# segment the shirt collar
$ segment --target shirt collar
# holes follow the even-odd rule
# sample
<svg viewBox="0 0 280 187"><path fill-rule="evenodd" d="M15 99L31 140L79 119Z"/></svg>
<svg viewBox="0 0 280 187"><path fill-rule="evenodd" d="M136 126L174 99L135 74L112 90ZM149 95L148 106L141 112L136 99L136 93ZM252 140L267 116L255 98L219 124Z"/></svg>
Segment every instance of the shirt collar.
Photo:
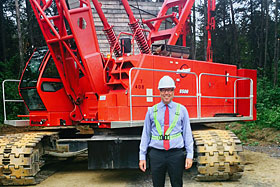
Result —
<svg viewBox="0 0 280 187"><path fill-rule="evenodd" d="M171 108L169 109L173 108L174 102L172 101L168 104L168 108ZM162 100L159 104L159 107L165 107L165 105Z"/></svg>

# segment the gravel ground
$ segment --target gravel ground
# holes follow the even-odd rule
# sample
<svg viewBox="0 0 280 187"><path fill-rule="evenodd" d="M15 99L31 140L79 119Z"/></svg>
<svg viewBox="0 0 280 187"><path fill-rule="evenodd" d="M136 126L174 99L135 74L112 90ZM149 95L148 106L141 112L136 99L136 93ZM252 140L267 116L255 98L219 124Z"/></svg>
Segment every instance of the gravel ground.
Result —
<svg viewBox="0 0 280 187"><path fill-rule="evenodd" d="M268 145L266 146L243 146L243 148L251 151L256 152L265 153L272 157L279 158L280 158L280 146L278 145Z"/></svg>
<svg viewBox="0 0 280 187"><path fill-rule="evenodd" d="M76 160L72 161L62 162L55 167L60 168L56 173L50 176L44 181L37 185L39 187L63 187L67 186L76 187L110 187L114 186L121 187L148 187L152 186L151 174L148 172L144 173L137 169L123 170L97 170L93 171L87 170L87 160ZM215 182L198 182L194 180L196 171L195 166L190 170L184 172L184 186L197 187L210 187L219 186L234 187L238 186L261 187L280 187L280 172L279 165L280 167L279 147L275 146L270 147L252 146L249 147L245 146L244 156L246 160L245 170L242 178L237 181ZM166 187L171 187L168 176L166 179ZM263 151L261 152L256 152L254 151Z"/></svg>

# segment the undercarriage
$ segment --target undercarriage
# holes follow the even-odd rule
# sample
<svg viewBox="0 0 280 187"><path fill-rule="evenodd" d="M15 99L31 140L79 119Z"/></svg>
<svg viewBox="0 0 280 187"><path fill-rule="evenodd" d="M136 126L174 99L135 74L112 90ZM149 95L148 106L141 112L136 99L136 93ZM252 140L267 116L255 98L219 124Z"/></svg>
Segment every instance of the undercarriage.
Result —
<svg viewBox="0 0 280 187"><path fill-rule="evenodd" d="M61 159L74 158L78 156L88 156L88 169L138 169L138 160L139 147L141 136L141 128L134 128L130 133L127 129L117 130L107 130L95 131L95 135L89 134L79 134L82 132L75 129L71 129L66 133L60 130L51 132L42 131L13 134L1 136L0 141L1 148L0 161L0 185L29 185L38 183L37 175L44 165L51 162L57 162ZM197 173L196 180L203 181L237 180L242 177L244 166L242 154L243 150L240 140L231 132L226 130L222 130L210 129L204 126L196 125L193 129L194 146L195 154L194 162L197 163L192 167L197 167Z"/></svg>

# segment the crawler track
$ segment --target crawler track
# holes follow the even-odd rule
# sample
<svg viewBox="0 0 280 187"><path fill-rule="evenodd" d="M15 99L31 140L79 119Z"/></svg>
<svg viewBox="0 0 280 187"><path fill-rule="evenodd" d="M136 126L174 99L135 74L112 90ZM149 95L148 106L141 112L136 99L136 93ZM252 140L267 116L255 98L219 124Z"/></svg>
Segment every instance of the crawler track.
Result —
<svg viewBox="0 0 280 187"><path fill-rule="evenodd" d="M40 168L44 165L44 161L40 157L44 154L43 147L41 141L46 138L50 137L56 134L56 132L29 132L27 133L23 133L13 134L2 136L0 136L0 185L25 185L36 184L35 176L40 170Z"/></svg>
<svg viewBox="0 0 280 187"><path fill-rule="evenodd" d="M193 135L196 145L198 174L196 179L200 181L206 181L229 180L236 180L242 177L242 173L244 169L244 164L242 155L243 149L240 140L236 137L234 133L224 130L200 130L196 131L193 131Z"/></svg>

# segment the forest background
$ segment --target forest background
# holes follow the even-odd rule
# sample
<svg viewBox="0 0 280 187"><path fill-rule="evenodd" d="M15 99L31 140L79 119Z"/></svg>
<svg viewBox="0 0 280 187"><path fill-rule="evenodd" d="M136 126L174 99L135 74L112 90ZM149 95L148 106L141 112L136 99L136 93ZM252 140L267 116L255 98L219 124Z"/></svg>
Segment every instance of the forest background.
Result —
<svg viewBox="0 0 280 187"><path fill-rule="evenodd" d="M247 123L241 128L241 133L253 128L272 128L280 130L280 84L279 80L280 76L279 70L280 32L279 16L280 4L280 0L217 0L215 16L216 24L216 28L212 36L213 54L214 62L218 62L237 65L240 68L257 69L258 73L257 92L257 121ZM0 82L6 79L19 79L26 62L35 48L46 45L30 5L29 0L0 0ZM197 0L192 10L191 25L191 33L188 39L191 47L191 55L193 59L202 60L206 60L207 34L205 28L207 21L207 0ZM7 105L8 115L9 118L15 118L18 114L22 113L22 109L18 106L23 104L19 103L15 105ZM11 90L16 90L17 84L6 87L6 99L12 99L19 98L18 93ZM0 105L1 110L0 117L0 124L3 123L3 107L2 90L1 88Z"/></svg>

